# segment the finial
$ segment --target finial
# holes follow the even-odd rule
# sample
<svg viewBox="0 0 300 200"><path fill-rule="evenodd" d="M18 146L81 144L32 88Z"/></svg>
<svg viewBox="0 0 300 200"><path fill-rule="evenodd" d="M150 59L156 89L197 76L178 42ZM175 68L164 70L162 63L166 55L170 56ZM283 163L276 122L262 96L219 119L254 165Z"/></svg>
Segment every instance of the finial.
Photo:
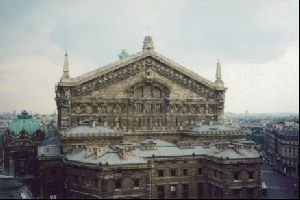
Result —
<svg viewBox="0 0 300 200"><path fill-rule="evenodd" d="M152 38L151 36L147 36L144 38L143 47L143 51L149 51L154 50L154 48Z"/></svg>
<svg viewBox="0 0 300 200"><path fill-rule="evenodd" d="M63 74L62 79L67 78L69 78L69 65L68 58L67 49L65 52L64 62L63 69Z"/></svg>
<svg viewBox="0 0 300 200"><path fill-rule="evenodd" d="M218 58L216 73L216 79L215 83L216 83L222 86L224 84L222 80L221 67L221 65Z"/></svg>

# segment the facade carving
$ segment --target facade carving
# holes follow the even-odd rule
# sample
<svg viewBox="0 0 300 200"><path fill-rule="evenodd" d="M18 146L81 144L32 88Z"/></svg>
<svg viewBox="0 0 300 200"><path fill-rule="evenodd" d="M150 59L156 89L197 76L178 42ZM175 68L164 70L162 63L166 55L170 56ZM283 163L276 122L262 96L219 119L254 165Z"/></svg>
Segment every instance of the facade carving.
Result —
<svg viewBox="0 0 300 200"><path fill-rule="evenodd" d="M172 63L167 63L165 57L150 54L154 50L146 50L141 54L137 54L134 58L128 57L117 63L118 65L111 64L110 68L92 74L83 78L62 80L56 87L56 99L58 111L58 127L62 130L78 124L83 121L92 120L98 121L101 125L128 133L133 133L137 131L144 131L159 130L168 131L180 130L186 127L204 123L221 122L224 110L224 104L226 88L190 75L190 72L186 69L179 68Z"/></svg>

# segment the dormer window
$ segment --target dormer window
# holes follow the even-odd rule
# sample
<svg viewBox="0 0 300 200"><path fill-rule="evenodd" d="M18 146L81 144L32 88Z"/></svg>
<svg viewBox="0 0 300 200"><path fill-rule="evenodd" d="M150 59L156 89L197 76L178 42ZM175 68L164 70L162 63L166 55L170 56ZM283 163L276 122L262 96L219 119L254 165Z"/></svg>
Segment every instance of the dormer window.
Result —
<svg viewBox="0 0 300 200"><path fill-rule="evenodd" d="M147 143L141 143L141 147L140 145L141 150L152 150L156 149L156 143L152 142L154 141L150 141Z"/></svg>

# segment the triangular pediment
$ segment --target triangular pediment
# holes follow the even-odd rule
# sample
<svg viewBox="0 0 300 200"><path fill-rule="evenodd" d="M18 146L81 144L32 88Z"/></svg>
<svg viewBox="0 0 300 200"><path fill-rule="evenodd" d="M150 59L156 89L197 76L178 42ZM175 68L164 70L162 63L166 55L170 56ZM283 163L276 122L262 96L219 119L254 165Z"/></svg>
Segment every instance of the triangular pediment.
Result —
<svg viewBox="0 0 300 200"><path fill-rule="evenodd" d="M64 82L60 82L59 85L66 86L72 86L72 96L76 96L89 93L91 91L95 90L95 88L100 88L106 85L111 84L119 80L125 79L141 71L146 70L151 70L197 93L201 94L205 94L205 96L214 96L214 90L224 90L227 88L221 87L186 68L165 57L154 51L143 51L100 68L72 79L72 78Z"/></svg>

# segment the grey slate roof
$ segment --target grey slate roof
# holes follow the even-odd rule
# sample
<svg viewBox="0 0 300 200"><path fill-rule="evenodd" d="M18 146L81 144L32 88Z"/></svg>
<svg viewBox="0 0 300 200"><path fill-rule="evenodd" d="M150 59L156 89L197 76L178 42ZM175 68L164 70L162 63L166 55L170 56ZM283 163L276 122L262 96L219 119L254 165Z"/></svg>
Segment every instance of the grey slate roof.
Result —
<svg viewBox="0 0 300 200"><path fill-rule="evenodd" d="M260 155L259 154L256 150L252 149L253 150L245 149L238 149L238 150L231 148L227 148L214 155L211 155L214 157L226 159L234 159L251 158L259 158Z"/></svg>
<svg viewBox="0 0 300 200"><path fill-rule="evenodd" d="M27 187L21 182L18 179L9 177L10 178L4 177L6 178L1 177L3 178L0 177L0 199L8 199L6 198L15 199L32 199L32 196Z"/></svg>
<svg viewBox="0 0 300 200"><path fill-rule="evenodd" d="M147 163L147 159L153 157L153 155L156 157L173 157L198 156L208 156L217 158L230 159L237 159L258 158L260 157L259 153L255 149L237 148L228 147L221 150L214 145L204 146L196 146L190 149L183 149L179 148L176 144L161 140L147 139L137 143L136 148L133 154L129 154L126 158L121 158L116 150L110 148L101 156L97 158L95 154L89 157L85 157L86 153L84 150L76 153L70 153L66 155L67 160L80 162L84 163L97 164L100 162L104 165L106 162L110 165L135 164L143 164ZM142 150L139 148L141 143L156 143L156 149L150 149Z"/></svg>
<svg viewBox="0 0 300 200"><path fill-rule="evenodd" d="M54 136L47 138L41 142L40 146L55 145L59 146L61 145L60 138L59 140L58 136Z"/></svg>
<svg viewBox="0 0 300 200"><path fill-rule="evenodd" d="M163 140L157 139L147 139L143 140L137 143L137 146L140 146L141 143L149 143L153 142L151 143L156 143L157 146L164 147L176 147L177 145L173 143L168 142Z"/></svg>
<svg viewBox="0 0 300 200"><path fill-rule="evenodd" d="M74 126L67 129L63 131L62 132L63 136L81 135L85 136L83 135L93 134L91 135L97 134L95 135L111 136L116 136L121 134L109 128L104 127L100 126L91 127L91 126L86 125L82 125L80 126Z"/></svg>
<svg viewBox="0 0 300 200"><path fill-rule="evenodd" d="M79 152L67 154L66 156L67 160L70 160L85 163L93 164L97 164L98 165L101 161L102 165L105 165L107 162L109 165L113 165L132 164L146 164L147 162L148 161L136 155L129 155L125 158L121 159L118 153L119 152L114 151L111 149L109 149L105 154L97 158L96 155L93 155L86 158L86 156L85 158L86 153L84 150Z"/></svg>
<svg viewBox="0 0 300 200"><path fill-rule="evenodd" d="M215 131L238 131L239 129L229 126L221 125L203 125L201 126L193 127L193 128L186 131L196 132L200 132Z"/></svg>
<svg viewBox="0 0 300 200"><path fill-rule="evenodd" d="M0 178L0 189L3 190L14 189L19 188L23 186L24 186L24 184L16 179L14 178L9 178L5 177L7 178Z"/></svg>

